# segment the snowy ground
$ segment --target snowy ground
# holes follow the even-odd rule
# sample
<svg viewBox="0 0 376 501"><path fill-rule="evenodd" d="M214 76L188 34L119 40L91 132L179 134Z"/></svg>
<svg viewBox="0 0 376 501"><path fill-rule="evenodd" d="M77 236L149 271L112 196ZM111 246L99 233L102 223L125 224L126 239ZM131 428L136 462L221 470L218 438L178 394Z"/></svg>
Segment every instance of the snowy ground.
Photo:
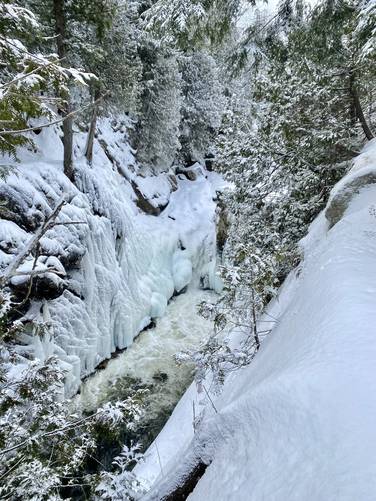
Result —
<svg viewBox="0 0 376 501"><path fill-rule="evenodd" d="M316 220L302 245L305 255L302 266L292 273L268 311L278 316L278 322L251 365L230 376L220 397L214 400L218 413L208 412L202 428L191 442L192 428L186 433L180 425L180 419L187 420L192 399L196 398L193 386L189 389L158 439L161 455L166 447L169 458L169 467L165 476L157 475L153 456L139 471L142 478L157 479L153 489L145 499L160 499L172 483L183 476L194 456L200 456L211 463L189 498L193 500L276 501L311 500L369 501L376 498L376 461L374 453L376 445L376 401L374 397L376 352L375 328L376 322L376 183L362 185L361 178L376 170L376 142L372 141L356 162L353 170L334 190L329 206L352 187L352 196L342 198L345 202L341 217L331 229L324 213Z"/></svg>
<svg viewBox="0 0 376 501"><path fill-rule="evenodd" d="M220 185L219 176L204 172L193 182L181 175L174 179L178 189L172 193L171 173L149 177L140 177L134 157L127 141L126 126L118 117L116 122L104 118L98 122L98 137L94 145L94 164L89 166L83 156L86 134L76 133L75 154L76 181L74 186L64 175L62 164L62 144L56 128L43 129L39 135L33 135L37 151L20 150L19 155L20 164L6 158L1 162L13 165L14 169L5 182L0 182L1 194L15 206L14 214L22 214L22 218L8 217L0 221L0 267L4 268L29 239L63 195L70 201L62 210L58 220L62 224L49 231L43 239L37 269L48 271L47 257L61 274L50 273L46 276L58 298L35 298L26 317L48 321L51 328L42 340L32 331L24 337L20 351L31 354L43 360L53 354L57 355L68 372L66 391L71 396L78 388L81 378L93 372L96 366L116 349L129 346L137 334L153 319L164 315L169 297L193 281L202 283L217 290L221 285L215 275L216 255L216 205L213 200ZM146 215L136 205L136 196L131 183L136 183L146 199L154 206L169 204L160 216ZM21 270L25 273L33 267L33 261L30 257ZM28 280L27 274L16 278L20 285ZM42 295L47 287L42 287Z"/></svg>

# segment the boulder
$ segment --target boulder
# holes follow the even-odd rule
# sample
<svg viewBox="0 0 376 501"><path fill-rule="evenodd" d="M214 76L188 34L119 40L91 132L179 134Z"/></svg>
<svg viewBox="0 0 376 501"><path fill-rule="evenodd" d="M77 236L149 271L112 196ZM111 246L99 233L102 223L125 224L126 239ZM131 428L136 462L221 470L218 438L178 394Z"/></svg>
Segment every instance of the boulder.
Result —
<svg viewBox="0 0 376 501"><path fill-rule="evenodd" d="M160 205L154 205L142 192L134 181L131 181L132 187L136 195L136 205L144 212L149 215L158 216L167 205L168 204Z"/></svg>
<svg viewBox="0 0 376 501"><path fill-rule="evenodd" d="M198 177L200 177L204 176L204 170L202 166L198 163L196 163L189 167L183 167L181 166L176 169L176 173L184 175L188 180L192 181L196 181Z"/></svg>
<svg viewBox="0 0 376 501"><path fill-rule="evenodd" d="M329 223L329 229L335 225L342 217L354 196L359 193L361 189L368 185L376 183L376 171L369 171L352 178L351 178L342 186L337 190L329 201L325 212L325 216Z"/></svg>

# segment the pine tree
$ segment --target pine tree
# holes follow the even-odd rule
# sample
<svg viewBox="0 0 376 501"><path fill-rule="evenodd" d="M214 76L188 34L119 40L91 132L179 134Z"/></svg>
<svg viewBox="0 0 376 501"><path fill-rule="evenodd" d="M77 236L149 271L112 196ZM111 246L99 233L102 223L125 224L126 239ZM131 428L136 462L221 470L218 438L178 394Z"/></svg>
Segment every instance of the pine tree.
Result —
<svg viewBox="0 0 376 501"><path fill-rule="evenodd" d="M137 129L137 156L142 165L151 167L157 171L167 171L171 166L180 147L179 138L179 133L181 101L181 77L176 56L172 55L156 55L156 60L151 65L146 77L145 88L142 98L143 107L141 117Z"/></svg>
<svg viewBox="0 0 376 501"><path fill-rule="evenodd" d="M97 68L99 59L98 55L102 55L102 51L97 49L97 44L102 40L110 26L115 13L115 0L97 0L93 1L83 0L24 0L25 4L31 6L38 14L42 20L46 37L46 44L52 40L56 45L57 54L62 65L69 69L73 66L84 67L86 71L91 72ZM75 83L71 80L70 85L59 88L58 93L63 102L60 109L63 119L64 165L65 174L72 180L74 179L73 157L73 105L71 93ZM96 92L99 86L99 82L92 73L90 78L92 94L98 97ZM82 104L76 103L78 107Z"/></svg>
<svg viewBox="0 0 376 501"><path fill-rule="evenodd" d="M218 143L218 166L233 184L235 190L225 195L231 214L233 225L224 253L227 288L225 302L231 304L231 320L254 327L253 312L260 313L291 269L298 264L300 255L297 241L306 233L309 224L325 204L332 186L343 174L348 164L365 139L370 137L365 126L372 132L371 115L366 116L365 110L372 109L371 98L374 86L372 55L368 36L372 29L354 3L350 0L346 2L321 2L311 11L300 3L284 2L277 16L267 22L263 21L251 27L242 42L247 55L237 46L237 53L242 59L244 90L239 94L235 88ZM219 304L219 318L223 318Z"/></svg>
<svg viewBox="0 0 376 501"><path fill-rule="evenodd" d="M204 52L196 52L191 55L182 58L181 66L182 70L182 90L183 94L181 132L182 153L185 163L192 163L196 161L203 163L205 157L213 143L214 137L221 124L222 114L225 104L222 85L219 80L219 70L213 57Z"/></svg>
<svg viewBox="0 0 376 501"><path fill-rule="evenodd" d="M241 5L240 0L189 0L182 2L179 0L157 0L144 14L146 24L146 28L156 33L165 44L171 44L185 51L193 48L191 47L220 45L233 27L239 13Z"/></svg>
<svg viewBox="0 0 376 501"><path fill-rule="evenodd" d="M46 117L47 123L54 118L50 107L56 102L49 97L57 89L64 88L71 77L81 79L82 75L77 71L73 77L72 72L65 70L54 54L43 53L35 51L31 48L33 39L41 40L41 27L33 12L13 2L0 2L0 52L2 63L0 73L1 82L0 99L0 151L16 156L17 147L32 141L26 130L30 127L29 120L33 118Z"/></svg>

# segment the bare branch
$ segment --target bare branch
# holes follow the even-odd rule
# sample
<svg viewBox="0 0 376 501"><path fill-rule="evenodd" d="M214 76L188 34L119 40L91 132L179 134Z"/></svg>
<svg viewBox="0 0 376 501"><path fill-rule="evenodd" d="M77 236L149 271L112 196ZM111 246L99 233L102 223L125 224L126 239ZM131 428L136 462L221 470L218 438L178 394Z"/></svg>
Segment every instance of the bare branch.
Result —
<svg viewBox="0 0 376 501"><path fill-rule="evenodd" d="M29 241L25 246L15 257L0 276L0 287L4 287L4 286L17 271L17 269L24 261L29 254L38 246L41 239L44 235L52 226L60 212L62 208L67 202L64 196L62 198L42 225L35 234Z"/></svg>
<svg viewBox="0 0 376 501"><path fill-rule="evenodd" d="M22 276L33 277L46 274L47 273L51 273L61 277L65 276L61 271L54 268L49 268L41 270L40 270L33 268L32 270L24 271L17 271L11 276L13 277Z"/></svg>
<svg viewBox="0 0 376 501"><path fill-rule="evenodd" d="M14 130L0 131L0 136L3 136L17 134L21 134L44 128L49 127L56 124L61 123L70 118L80 113L86 109L90 108L96 105L100 101L104 99L110 92L106 92L106 93L96 100L96 101L71 112L63 117L57 120L44 124L32 127L19 130Z"/></svg>

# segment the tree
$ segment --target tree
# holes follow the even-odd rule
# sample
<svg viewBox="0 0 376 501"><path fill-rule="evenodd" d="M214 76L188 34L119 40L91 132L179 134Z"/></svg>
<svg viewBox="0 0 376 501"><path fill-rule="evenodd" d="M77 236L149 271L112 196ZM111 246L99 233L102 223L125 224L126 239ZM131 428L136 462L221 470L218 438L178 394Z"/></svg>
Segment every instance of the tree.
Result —
<svg viewBox="0 0 376 501"><path fill-rule="evenodd" d="M100 82L93 72L98 65L99 58L98 53L102 56L102 51L97 51L97 45L102 40L110 26L115 13L115 0L97 0L93 1L83 0L74 1L68 0L24 0L25 4L31 6L38 14L43 22L45 38L40 45L44 47L51 45L51 41L55 42L59 60L68 69L72 66L85 67L91 74L87 74L87 79L90 83L93 100L99 97L97 91L100 87ZM64 171L69 179L74 180L73 157L73 127L74 115L72 115L73 106L72 93L75 83L73 79L63 87L57 88L57 93L62 102L59 108L63 118ZM77 107L82 103L78 102ZM92 125L95 127L95 120Z"/></svg>
<svg viewBox="0 0 376 501"><path fill-rule="evenodd" d="M298 242L305 234L310 223L325 204L331 188L343 174L350 160L372 130L370 118L364 111L370 108L374 84L374 58L368 37L372 29L354 3L350 0L343 2L321 1L312 11L300 3L284 2L277 15L267 21L263 20L251 26L242 41L247 56L237 47L237 53L242 59L242 73L237 75L229 101L229 105L217 144L218 154L217 165L233 184L234 190L225 194L225 202L228 206L233 224L224 254L224 276L227 284L223 303L218 305L218 318L226 317L235 323L248 325L251 331L255 324L254 311L258 315L273 296L289 271L299 263L300 253ZM239 93L239 87L243 81L245 90Z"/></svg>
<svg viewBox="0 0 376 501"><path fill-rule="evenodd" d="M151 167L157 170L168 170L171 166L180 147L178 135L180 120L181 98L181 77L176 57L175 55L157 55L156 60L151 65L149 70L145 76L145 88L142 98L143 106L139 123L137 127L137 156L142 165Z"/></svg>
<svg viewBox="0 0 376 501"><path fill-rule="evenodd" d="M0 51L2 63L0 71L1 82L0 87L0 151L15 156L17 147L32 142L27 132L30 127L29 119L44 117L51 121L53 116L52 107L60 102L49 96L58 89L65 87L70 78L82 80L83 74L78 72L74 73L64 68L54 54L45 55L35 52L29 47L31 38L41 39L41 27L33 12L12 2L0 2Z"/></svg>
<svg viewBox="0 0 376 501"><path fill-rule="evenodd" d="M123 111L136 119L140 111L141 103L143 66L140 54L143 46L146 42L146 38L141 28L139 19L140 5L137 0L117 0L114 9L111 25L106 29L100 42L100 50L96 47L95 55L96 59L89 67L91 71L97 75L102 89L110 93L106 98L106 102L112 111Z"/></svg>
<svg viewBox="0 0 376 501"><path fill-rule="evenodd" d="M92 83L91 90L92 101L97 102L101 94L105 96L105 108L107 112L128 113L133 119L137 119L141 107L142 79L143 65L138 51L144 42L144 35L139 25L139 4L136 0L132 1L117 0L114 4L114 10L111 24L104 32L100 42L100 48L96 47L95 51L86 51L85 65L97 76L97 80ZM99 105L95 105L92 114L85 155L90 164L92 160L93 142Z"/></svg>
<svg viewBox="0 0 376 501"><path fill-rule="evenodd" d="M197 161L203 163L213 141L215 133L221 125L222 113L225 106L225 100L223 96L223 89L219 79L219 71L213 57L204 52L195 52L194 54L183 57L181 62L182 74L182 90L183 94L181 132L182 154L186 162L192 162Z"/></svg>
<svg viewBox="0 0 376 501"><path fill-rule="evenodd" d="M72 110L69 95L69 90L63 92L62 96L65 102L65 105L62 112L64 118L63 125L64 160L64 172L69 179L73 180L73 137L73 120L69 115ZM53 0L53 10L55 25L56 40L58 56L61 61L65 61L67 58L67 44L66 21L66 17L65 4L64 0Z"/></svg>
<svg viewBox="0 0 376 501"><path fill-rule="evenodd" d="M157 0L144 14L146 28L157 34L162 41L166 44L172 44L185 51L198 46L219 46L232 29L240 11L241 2L238 0L190 0L183 2L179 0Z"/></svg>

